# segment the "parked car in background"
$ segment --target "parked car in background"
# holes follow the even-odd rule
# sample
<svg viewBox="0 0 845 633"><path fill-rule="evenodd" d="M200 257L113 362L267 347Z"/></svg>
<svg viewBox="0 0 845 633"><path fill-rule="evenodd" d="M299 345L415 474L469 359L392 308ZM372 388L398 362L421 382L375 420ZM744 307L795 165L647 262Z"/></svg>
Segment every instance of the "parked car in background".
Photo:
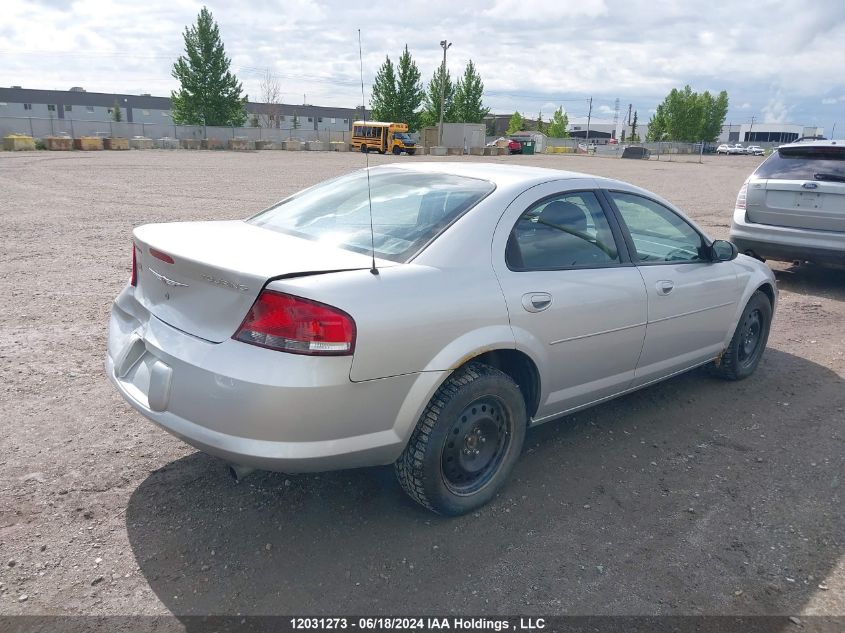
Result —
<svg viewBox="0 0 845 633"><path fill-rule="evenodd" d="M750 155L761 156L765 155L765 150L758 146L749 146L745 148L745 153Z"/></svg>
<svg viewBox="0 0 845 633"><path fill-rule="evenodd" d="M716 148L716 153L722 155L727 155L733 153L731 150L733 146L728 144L721 144Z"/></svg>
<svg viewBox="0 0 845 633"><path fill-rule="evenodd" d="M441 162L381 166L341 176L291 196L248 220L144 225L133 230L131 279L112 305L105 371L117 390L140 413L189 444L229 462L237 478L254 468L294 473L393 464L400 486L421 505L448 516L470 512L495 497L521 454L526 429L706 364L724 380L744 379L756 369L764 350L777 297L773 274L762 262L739 254L731 243L712 239L670 203L642 189L616 180L569 172L498 164Z"/></svg>
<svg viewBox="0 0 845 633"><path fill-rule="evenodd" d="M521 154L523 149L521 141L514 139L510 139L508 142L508 154Z"/></svg>
<svg viewBox="0 0 845 633"><path fill-rule="evenodd" d="M785 261L810 261L819 264L845 264L845 144L835 141L806 141L780 146L757 168L742 186L737 197L730 233L730 238L741 251L763 259L767 258Z"/></svg>

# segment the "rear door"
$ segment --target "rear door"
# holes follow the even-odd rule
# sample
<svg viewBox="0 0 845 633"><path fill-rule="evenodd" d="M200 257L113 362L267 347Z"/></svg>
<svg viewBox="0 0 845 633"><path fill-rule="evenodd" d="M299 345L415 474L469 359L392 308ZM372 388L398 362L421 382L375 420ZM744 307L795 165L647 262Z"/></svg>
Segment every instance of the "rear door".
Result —
<svg viewBox="0 0 845 633"><path fill-rule="evenodd" d="M817 145L782 147L759 167L749 183L747 205L747 220L754 223L814 230L845 232L845 146ZM755 186L761 179L763 187Z"/></svg>
<svg viewBox="0 0 845 633"><path fill-rule="evenodd" d="M500 221L493 244L493 265L506 300L511 324L518 345L530 348L540 370L542 391L536 419L553 416L623 391L631 384L645 333L646 301L642 278L630 261L614 217L607 213L594 189L595 181L585 179L548 183L531 189L517 198Z"/></svg>
<svg viewBox="0 0 845 633"><path fill-rule="evenodd" d="M613 203L622 221L629 247L645 286L648 307L647 330L633 385L642 385L716 357L723 347L734 317L740 296L739 284L733 262L711 262L708 255L709 243L693 226L673 210L652 198L624 191L607 191L607 195Z"/></svg>

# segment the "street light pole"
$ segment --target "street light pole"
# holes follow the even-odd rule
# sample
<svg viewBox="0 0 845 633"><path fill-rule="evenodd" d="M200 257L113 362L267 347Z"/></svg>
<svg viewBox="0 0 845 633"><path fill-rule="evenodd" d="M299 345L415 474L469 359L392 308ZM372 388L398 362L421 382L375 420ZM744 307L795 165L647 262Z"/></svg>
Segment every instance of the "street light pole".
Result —
<svg viewBox="0 0 845 633"><path fill-rule="evenodd" d="M446 51L452 44L445 39L440 42L440 44L443 49L443 60L441 68L441 94L440 111L438 131L438 145L442 147L443 139L443 122L444 114L446 78Z"/></svg>

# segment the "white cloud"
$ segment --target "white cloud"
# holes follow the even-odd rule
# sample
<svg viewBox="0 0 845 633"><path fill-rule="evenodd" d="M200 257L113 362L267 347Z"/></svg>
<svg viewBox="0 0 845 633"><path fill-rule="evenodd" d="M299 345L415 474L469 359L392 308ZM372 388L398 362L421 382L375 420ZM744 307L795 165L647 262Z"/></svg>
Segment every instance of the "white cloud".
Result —
<svg viewBox="0 0 845 633"><path fill-rule="evenodd" d="M822 99L821 103L825 105L830 105L835 104L839 101L838 100L837 98L826 98Z"/></svg>
<svg viewBox="0 0 845 633"><path fill-rule="evenodd" d="M790 109L784 101L782 94L779 92L770 98L766 105L762 108L763 122L770 123L784 123L788 122Z"/></svg>

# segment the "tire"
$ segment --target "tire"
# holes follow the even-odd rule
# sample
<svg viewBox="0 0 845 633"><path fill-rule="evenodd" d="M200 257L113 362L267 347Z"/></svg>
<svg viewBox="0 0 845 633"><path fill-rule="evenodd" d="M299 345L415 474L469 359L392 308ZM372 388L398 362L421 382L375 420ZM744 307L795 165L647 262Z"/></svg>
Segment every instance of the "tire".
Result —
<svg viewBox="0 0 845 633"><path fill-rule="evenodd" d="M407 154L410 156L414 156L415 154L415 150L407 150Z"/></svg>
<svg viewBox="0 0 845 633"><path fill-rule="evenodd" d="M768 298L763 292L758 290L752 295L741 316L731 341L720 359L713 364L712 370L715 375L723 379L735 381L747 378L756 370L766 346L772 318L772 306Z"/></svg>
<svg viewBox="0 0 845 633"><path fill-rule="evenodd" d="M428 509L445 516L457 516L477 509L490 501L506 481L521 452L527 424L526 405L519 387L508 375L487 365L473 362L457 370L441 385L423 412L404 451L395 463L395 472L400 485L410 497Z"/></svg>
<svg viewBox="0 0 845 633"><path fill-rule="evenodd" d="M361 152L364 153L368 153L368 149L367 145L363 144L361 146Z"/></svg>
<svg viewBox="0 0 845 633"><path fill-rule="evenodd" d="M402 150L397 146L394 146L392 150L392 153L397 156L400 155Z"/></svg>

